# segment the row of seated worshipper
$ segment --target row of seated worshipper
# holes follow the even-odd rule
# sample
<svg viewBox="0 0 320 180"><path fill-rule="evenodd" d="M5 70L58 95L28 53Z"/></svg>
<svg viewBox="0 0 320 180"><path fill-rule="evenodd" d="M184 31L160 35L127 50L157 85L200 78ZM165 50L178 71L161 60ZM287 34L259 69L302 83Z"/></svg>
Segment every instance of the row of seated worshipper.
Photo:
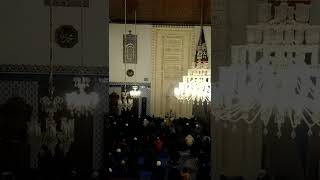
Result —
<svg viewBox="0 0 320 180"><path fill-rule="evenodd" d="M200 177L204 180L210 178L210 139L209 134L203 131L203 125L194 119L178 118L180 119L145 117L141 118L132 116L113 116L108 118L106 140L108 144L107 153L107 165L111 176L114 177L150 178L156 180L170 179L172 170L175 169L180 172L183 168L188 170L195 177ZM192 166L190 162L195 162Z"/></svg>

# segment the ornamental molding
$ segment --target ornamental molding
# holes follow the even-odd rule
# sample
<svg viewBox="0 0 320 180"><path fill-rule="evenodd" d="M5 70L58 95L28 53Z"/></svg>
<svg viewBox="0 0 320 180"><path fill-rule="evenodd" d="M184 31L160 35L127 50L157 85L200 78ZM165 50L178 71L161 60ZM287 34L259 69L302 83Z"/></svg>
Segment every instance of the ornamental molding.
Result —
<svg viewBox="0 0 320 180"><path fill-rule="evenodd" d="M54 74L67 75L80 75L78 74L86 75L103 76L107 76L108 78L108 71L106 67L104 66L90 66L82 67L78 66L60 65L54 65L53 68L53 72ZM46 65L21 65L7 64L4 64L0 65L0 74L18 74L22 73L27 74L47 74L50 70L50 66Z"/></svg>
<svg viewBox="0 0 320 180"><path fill-rule="evenodd" d="M52 3L53 6L68 7L80 7L84 6L85 7L89 7L89 0L45 0L44 3L47 7L48 6ZM83 2L83 6L82 4Z"/></svg>
<svg viewBox="0 0 320 180"><path fill-rule="evenodd" d="M176 29L179 28L184 28L189 29L194 28L194 26L184 25L178 25L180 26L174 25L153 25L153 28L166 28L170 30Z"/></svg>
<svg viewBox="0 0 320 180"><path fill-rule="evenodd" d="M109 82L109 86L111 87L122 86L126 86L124 85L129 86L142 86L150 88L151 87L151 83L135 82Z"/></svg>

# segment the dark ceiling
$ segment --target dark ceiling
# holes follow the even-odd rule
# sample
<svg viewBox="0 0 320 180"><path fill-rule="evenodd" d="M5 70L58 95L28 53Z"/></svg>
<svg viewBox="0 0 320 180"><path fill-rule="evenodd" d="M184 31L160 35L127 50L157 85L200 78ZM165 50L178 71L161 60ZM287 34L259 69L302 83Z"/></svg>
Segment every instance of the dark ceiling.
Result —
<svg viewBox="0 0 320 180"><path fill-rule="evenodd" d="M136 9L137 19L137 23L154 24L183 24L187 25L191 24L193 25L200 24L201 20L201 0L127 0L127 23L134 23L134 13ZM109 0L110 14L110 21L114 23L124 23L125 10L125 0ZM204 20L205 25L211 24L211 18L210 13L211 3L210 5L211 0L203 0Z"/></svg>

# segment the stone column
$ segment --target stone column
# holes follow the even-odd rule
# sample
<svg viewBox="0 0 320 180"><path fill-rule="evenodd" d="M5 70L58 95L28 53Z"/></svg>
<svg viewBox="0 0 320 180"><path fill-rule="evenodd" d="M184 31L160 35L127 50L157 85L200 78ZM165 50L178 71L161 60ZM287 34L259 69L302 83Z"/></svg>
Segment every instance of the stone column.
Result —
<svg viewBox="0 0 320 180"><path fill-rule="evenodd" d="M99 19L102 20L100 25L105 29L105 33L103 38L105 39L105 54L103 54L101 64L106 64L106 72L105 77L98 78L94 88L95 92L99 94L99 102L96 111L94 115L93 124L93 128L92 161L92 169L94 171L93 175L100 175L94 172L101 169L102 169L104 165L104 143L105 145L104 138L104 132L106 116L109 111L109 92L108 94L109 86L109 29L109 0L105 1L101 2L101 7L99 10L100 14L99 15Z"/></svg>
<svg viewBox="0 0 320 180"><path fill-rule="evenodd" d="M227 15L227 11L226 13L227 5L227 0L212 0L212 29L211 27L212 33L212 41L211 39L212 45L211 52L212 60L211 65L212 75L211 79L212 83L218 80L218 67L227 64L228 60L228 56L231 54L229 50L228 43L228 38ZM214 121L214 117L212 115L210 119L211 135L212 142L211 145L211 179L219 179L219 175L222 170L223 159L222 159L223 145L219 143L224 141L216 141L216 137L218 137L216 134L218 129ZM212 102L212 111L215 108Z"/></svg>
<svg viewBox="0 0 320 180"><path fill-rule="evenodd" d="M248 126L244 123L239 123L234 126L237 130L233 131L233 127L224 128L224 124L219 121L216 121L212 115L210 122L212 142L211 147L212 179L219 179L220 174L224 174L228 176L242 176L246 179L253 179L260 167L261 137L258 132L260 132L260 126L254 124L252 134L248 133ZM256 18L250 17L254 12L250 10L255 6L249 3L253 2L253 0L212 0L212 65L212 83L219 79L217 70L221 66L228 66L231 62L231 49L232 45L246 45L246 25L254 22ZM212 103L212 110L215 111L214 103Z"/></svg>
<svg viewBox="0 0 320 180"><path fill-rule="evenodd" d="M95 111L93 121L93 147L92 145L93 151L93 170L100 170L103 168L104 162L104 133L105 121L108 110L108 104L109 106L108 99L108 88L109 84L108 81L103 82L105 83L97 82L95 85L94 90L99 96L99 102Z"/></svg>

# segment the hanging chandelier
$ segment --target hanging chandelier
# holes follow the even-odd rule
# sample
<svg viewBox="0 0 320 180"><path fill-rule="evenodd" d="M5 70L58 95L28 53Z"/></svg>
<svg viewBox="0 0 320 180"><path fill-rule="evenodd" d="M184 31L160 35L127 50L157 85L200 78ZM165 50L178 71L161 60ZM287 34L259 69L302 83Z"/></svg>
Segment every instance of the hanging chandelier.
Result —
<svg viewBox="0 0 320 180"><path fill-rule="evenodd" d="M44 146L46 146L51 154L51 155L55 155L56 148L58 144L61 151L66 155L67 151L68 153L74 140L74 119L69 119L65 117L61 117L60 124L56 122L55 116L57 112L63 109L65 102L63 98L59 96L54 95L55 90L53 78L53 43L52 39L53 15L52 5L55 4L53 0L51 0L50 7L50 31L49 35L50 43L49 67L50 71L49 74L48 91L48 95L40 98L41 109L46 115L44 121L44 129L42 129L40 122L34 121L28 123L28 133L29 141L34 145L36 144L39 150Z"/></svg>
<svg viewBox="0 0 320 180"><path fill-rule="evenodd" d="M132 89L129 93L132 98L138 98L141 96L141 92L142 91L138 90L138 86L132 86Z"/></svg>
<svg viewBox="0 0 320 180"><path fill-rule="evenodd" d="M130 96L130 93L125 90L125 91L121 93L121 97L118 101L118 106L121 112L122 111L130 111L132 109L133 105L133 100Z"/></svg>
<svg viewBox="0 0 320 180"><path fill-rule="evenodd" d="M85 88L89 88L90 84L90 78L86 77L76 77L72 80L74 80L74 87L78 88L78 91L75 91L71 93L66 94L65 98L66 100L68 109L73 113L71 114L75 114L78 116L84 115L86 116L93 113L99 101L99 98L97 93L93 92L87 93ZM83 0L82 0L81 13L81 53L82 51L81 58L81 67L83 67L84 61L84 18L84 4Z"/></svg>
<svg viewBox="0 0 320 180"><path fill-rule="evenodd" d="M220 69L222 80L218 82L214 88L214 96L215 114L218 119L233 123L243 120L250 125L259 120L265 125L264 133L268 134L267 126L273 119L278 129L277 135L280 137L282 135L281 130L284 124L288 121L292 127L292 137L295 138L295 128L304 122L308 126L309 130L308 134L312 136L312 127L319 126L320 116L320 112L319 107L320 103L320 68L312 70L311 68L301 64L294 64L296 61L290 61L285 69L280 70L268 64L240 65L234 65Z"/></svg>
<svg viewBox="0 0 320 180"><path fill-rule="evenodd" d="M127 33L127 0L124 0L125 10L125 14L124 19L125 17L125 22L124 29L125 33L123 36L123 60L125 68L124 89L121 93L121 96L118 101L118 107L121 113L122 112L131 111L131 110L133 106L133 98L139 98L141 94L141 92L138 88L138 86L132 86L132 91L131 89L128 93L126 82L127 84L127 76L131 77L135 74L133 70L128 70L127 72L127 62L132 62L132 60L137 58L136 47L137 40L136 29L136 10L135 13L135 34L133 35L129 29L129 34L125 34Z"/></svg>
<svg viewBox="0 0 320 180"><path fill-rule="evenodd" d="M174 94L177 99L181 101L184 101L196 103L205 103L203 102L209 103L211 100L211 70L209 67L207 53L207 49L204 36L203 27L201 27L201 32L196 52L196 59L193 65L192 69L188 69L188 73L187 76L183 76L183 81L179 82L179 86L174 89Z"/></svg>
<svg viewBox="0 0 320 180"><path fill-rule="evenodd" d="M77 77L75 78L74 79L74 86L79 89L78 90L77 92L74 92L66 94L66 99L68 108L77 115L79 116L82 114L88 115L88 112L92 114L99 100L98 95L98 94L94 92L86 93L85 89L89 87L90 79L86 77Z"/></svg>
<svg viewBox="0 0 320 180"><path fill-rule="evenodd" d="M132 85L132 90L129 91L130 97L135 98L139 98L141 96L141 92L139 88L139 86L135 85L133 87ZM126 46L133 46L132 43L128 42L128 36L130 40L130 37L135 37L134 39L137 40L136 29L136 10L135 12L135 34L136 35L132 36L130 32L131 32L130 30L128 35L127 33L124 37L125 37L124 41ZM125 56L123 57L127 58L127 54L128 55L133 57L133 53L128 50L127 49L126 47L125 52ZM136 63L135 65L134 64L136 70ZM137 55L136 52L135 55ZM136 44L135 45L136 47Z"/></svg>
<svg viewBox="0 0 320 180"><path fill-rule="evenodd" d="M289 124L292 128L291 137L296 138L296 128L300 125L305 124L309 129L308 134L310 137L313 133L313 128L320 125L320 67L318 61L319 37L320 27L313 26L309 25L307 20L301 27L301 22L293 22L293 13L286 14L291 7L283 1L276 9L275 17L266 23L248 28L248 37L249 45L238 46L234 46L232 52L233 60L233 65L219 68L219 81L214 84L213 91L214 114L217 120L221 120L225 122L225 126L232 124L233 128L236 128L236 122L243 121L250 125L258 121L262 122L264 126L264 135L268 134L268 126L272 121L277 125L277 137L282 137L282 127ZM295 19L307 19L305 16L308 12L309 5L301 5L303 6L296 5ZM263 15L260 17L267 17L271 16L271 10L269 15ZM286 23L288 19L290 19L290 24ZM295 31L295 34L291 34L290 31ZM263 8L270 7L266 4ZM283 27L283 23L288 24ZM268 32L272 30L274 34ZM312 57L307 55L312 53Z"/></svg>
<svg viewBox="0 0 320 180"><path fill-rule="evenodd" d="M183 82L179 82L179 87L175 88L174 91L175 96L178 100L182 101L193 102L197 102L201 103L205 102L209 103L211 100L211 70L209 69L207 64L203 64L200 66L193 67L193 68L188 70L188 74L187 76L183 76Z"/></svg>
<svg viewBox="0 0 320 180"><path fill-rule="evenodd" d="M180 84L174 90L174 95L179 101L198 104L209 103L211 100L211 70L209 67L207 52L207 48L203 28L203 0L201 0L201 28L200 35L197 47L195 56L195 60L193 64L191 69L188 69L187 76L183 76L183 81L178 83Z"/></svg>

